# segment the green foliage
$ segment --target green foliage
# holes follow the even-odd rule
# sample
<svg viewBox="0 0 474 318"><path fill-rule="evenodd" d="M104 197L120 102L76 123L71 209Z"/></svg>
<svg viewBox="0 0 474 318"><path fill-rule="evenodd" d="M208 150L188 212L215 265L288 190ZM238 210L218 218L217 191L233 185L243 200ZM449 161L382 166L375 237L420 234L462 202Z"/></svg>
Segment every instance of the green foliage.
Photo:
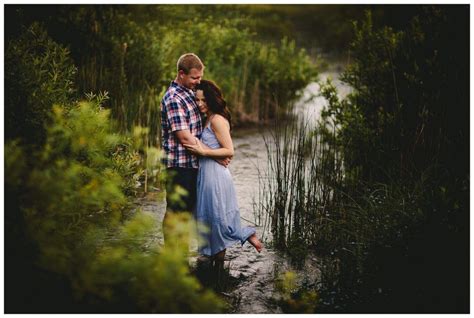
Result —
<svg viewBox="0 0 474 318"><path fill-rule="evenodd" d="M187 244L194 232L194 222L191 216L187 214L171 215L169 224L171 228L169 242L165 247L161 247L152 239L158 230L158 223L155 216L143 213L138 213L119 228L115 237L97 248L96 257L83 269L75 282L82 292L91 292L104 299L118 303L132 300L137 307L139 311L155 313L215 313L224 311L224 303L210 291L202 289L196 278L190 274L187 257ZM144 251L147 241L149 245Z"/></svg>
<svg viewBox="0 0 474 318"><path fill-rule="evenodd" d="M363 211L366 216L372 215L372 211L384 211L383 217L391 220L392 225L386 226L384 231L374 224L361 232L372 234L360 241L369 242L369 237L377 237L376 233L392 236L395 229L403 224L417 224L420 214L428 218L439 201L432 191L439 188L449 188L442 185L447 183L464 193L460 182L466 175L466 140L461 136L466 136L467 124L460 118L466 110L467 100L455 92L459 90L457 85L450 82L448 74L458 78L463 72L462 61L454 62L447 54L447 42L458 48L464 45L461 41L447 41L448 21L453 21L462 12L456 9L444 10L433 7L425 7L423 11L413 17L409 26L404 31L395 31L389 27L375 28L370 11L361 25L355 24L355 39L351 46L354 60L344 74L343 79L355 89L345 100L338 100L334 86L329 82L322 86L322 94L328 101L328 107L322 114L322 131L327 133L327 127L338 127L334 142L344 157L345 183L346 193L356 205L356 210ZM370 191L362 194L357 188L371 189L382 194L387 206L366 205L372 196ZM464 106L457 115L461 121L440 119L448 114L446 108L449 98L460 108ZM398 202L411 202L411 210L408 216L390 216ZM444 206L443 210L460 212L459 195L452 193L458 203L457 208ZM464 155L449 159L445 156L456 149ZM372 224L362 215L356 214L360 224ZM353 214L346 213L344 224L352 224L357 220L347 221ZM431 203L432 207L426 207L421 198ZM448 139L444 137L456 135L461 139ZM383 222L376 215L368 218ZM379 237L380 241L387 242L386 238ZM452 179L448 181L446 175L451 175Z"/></svg>
<svg viewBox="0 0 474 318"><path fill-rule="evenodd" d="M271 119L291 108L291 103L299 97L299 92L308 84L316 78L316 71L305 51L297 48L294 41L283 38L279 44L262 43L258 41L254 32L246 26L248 20L222 20L216 16L200 23L198 29L193 25L192 34L187 35L182 43L186 43L189 49L196 48L200 55L208 66L206 75L221 85L229 98L232 109L236 115L236 119L241 121L250 120L259 121ZM203 49L203 43L207 43ZM215 26L221 25L220 29Z"/></svg>
<svg viewBox="0 0 474 318"><path fill-rule="evenodd" d="M72 274L80 241L87 231L98 228L111 228L118 225L122 217L122 211L128 206L124 193L123 180L115 168L111 155L119 143L120 137L113 132L108 119L109 111L101 109L97 104L82 102L68 109L55 105L52 123L48 128L45 146L31 155L33 159L29 170L23 172L22 184L25 188L23 203L22 207L28 230L32 238L39 246L41 258L40 263L45 267L64 274Z"/></svg>
<svg viewBox="0 0 474 318"><path fill-rule="evenodd" d="M10 246L14 229L22 229L37 248L33 258L42 269L59 274L71 282L76 294L81 297L84 304L91 300L104 306L104 310L117 303L130 304L118 308L148 312L218 312L223 310L223 304L213 293L203 290L196 279L190 275L187 260L187 248L194 224L188 215L172 220L171 243L162 249L156 239L159 223L155 216L138 212L130 216L131 205L125 193L131 191L129 178L135 180L131 173L122 175L126 168L140 174L141 167L130 153L137 151L134 147L141 144L141 133L137 133L138 141L114 132L116 128L109 119L110 110L103 109L98 101L104 101L104 94L97 96L89 95L89 102L80 102L67 108L55 105L51 124L48 128L44 146L26 156L26 149L14 141L6 144L6 182L10 192L19 196L19 211L8 211L7 220L12 220L10 213L21 213L23 222L12 225L7 234ZM122 148L127 141L131 148ZM27 254L35 251L21 251ZM155 165L156 158L151 161Z"/></svg>
<svg viewBox="0 0 474 318"><path fill-rule="evenodd" d="M176 23L191 8L180 6L59 6L37 10L31 6L9 7L9 27L14 26L15 31L31 25L28 29L9 33L5 63L6 77L6 110L8 142L6 146L6 184L8 188L7 235L9 256L15 255L15 242L22 241L22 253L44 270L72 283L74 291L83 297L81 302L107 305L130 304L119 308L149 312L220 312L225 308L213 293L203 290L189 272L185 255L190 229L189 219L175 221L175 238L169 246L161 248L155 243L157 227L156 220L140 213L132 216L129 195L136 195L142 183L146 190L150 180L164 184L165 174L159 164L160 151L152 146L159 143L159 101L166 87L174 77L176 59L187 50L197 52L207 65L207 76L215 80L224 88L238 120L256 120L269 118L287 109L303 87L315 77L315 71L304 51L297 49L293 41L285 39L278 45L269 45L258 42L253 31L245 26L247 20L236 15L211 14L199 6L192 7L198 18ZM81 98L85 93L88 101L72 102L72 98ZM179 200L184 192L175 188L175 199Z"/></svg>
<svg viewBox="0 0 474 318"><path fill-rule="evenodd" d="M277 301L285 313L305 313L307 314L316 312L318 301L319 301L317 293L300 285L294 272L285 272L276 282L276 289L279 294Z"/></svg>
<svg viewBox="0 0 474 318"><path fill-rule="evenodd" d="M355 36L351 46L351 62L343 75L343 80L353 88L347 98L340 99L330 81L322 83L322 95L329 102L313 135L307 133L304 125L297 125L288 132L286 127L278 127L282 132L273 136L275 148L268 147L270 177L266 178L262 208L268 216L276 246L286 250L294 257L301 258L312 248L323 260L319 311L327 311L418 312L422 301L426 307L451 311L456 309L458 296L462 298L464 308L468 308L467 289L461 290L469 266L438 258L440 250L449 250L449 254L468 263L467 249L469 204L468 193L468 109L468 58L466 54L468 16L466 7L418 7L415 15L398 19L410 21L399 30L373 22L370 11L361 23L355 23ZM442 305L434 305L431 300L440 297L438 284L457 291L456 296L443 296ZM457 273L455 280L432 279L447 268ZM451 52L459 52L459 58L454 58ZM448 34L461 34L457 39Z"/></svg>
<svg viewBox="0 0 474 318"><path fill-rule="evenodd" d="M231 108L237 121L259 121L271 119L291 108L291 102L296 100L301 90L308 84L316 78L316 71L314 66L304 50L296 48L294 41L283 38L279 45L258 43L256 36L248 27L245 19L220 19L216 16L211 16L205 19L190 21L181 28L177 27L172 34L174 47L173 52L194 51L201 57L206 65L205 77L215 80L223 89L230 103Z"/></svg>
<svg viewBox="0 0 474 318"><path fill-rule="evenodd" d="M54 103L66 105L70 99L74 90L73 81L76 71L68 49L52 40L48 35L44 27L36 22L29 27L24 29L21 35L6 44L5 59L5 124L6 140L20 138L25 142L31 144L40 144L44 141L45 133L44 127L47 122Z"/></svg>
<svg viewBox="0 0 474 318"><path fill-rule="evenodd" d="M112 110L112 114L118 121L122 131L131 130L134 125L150 127L151 135L150 144L155 144L160 124L156 120L159 109L159 100L158 95L171 79L170 74L166 74L164 56L167 51L164 43L160 41L161 34L157 33L153 25L146 23L139 23L125 7L115 6L75 6L73 7L61 7L61 13L62 17L58 19L59 24L68 28L68 32L60 37L60 41L70 44L79 72L77 81L80 92L101 91L108 91L111 97L109 104Z"/></svg>
<svg viewBox="0 0 474 318"><path fill-rule="evenodd" d="M354 92L343 102L330 100L326 115L333 117L336 125L340 127L339 139L348 171L359 170L362 178L383 181L387 178L386 170L390 167L390 174L398 174L401 178L408 171L415 169L421 170L430 163L439 162L443 165L451 160L444 155L455 149L462 149L466 154L466 139L450 138L445 136L466 136L466 121L461 125L454 124L456 111L447 111L448 104L456 105L459 118L463 118L466 111L461 105L465 105L467 101L464 95L459 93L460 86L449 79L467 77L462 64L466 59L454 60L448 51L462 51L465 44L461 41L454 41L448 38L448 29L460 30L459 21L452 25L447 22L456 20L455 16L461 14L455 9L445 11L432 7L425 7L424 11L414 17L406 30L396 31L389 27L375 28L370 13L360 26L356 24L355 39L351 46L352 61L342 79L354 88ZM324 95L328 97L330 89L326 88ZM465 164L462 158L456 166ZM445 120L444 116L449 116L450 121Z"/></svg>
<svg viewBox="0 0 474 318"><path fill-rule="evenodd" d="M427 303L436 293L432 288L432 275L450 265L431 264L430 270L418 268L415 264L407 265L415 255L434 260L440 249L428 246L438 239L449 246L462 246L460 236L466 238L467 229L464 225L468 214L468 198L465 185L468 179L468 124L465 118L468 111L467 86L462 84L469 79L465 67L469 59L462 53L455 59L450 52L465 52L466 40L464 27L467 20L464 8L422 7L399 32L389 26L377 27L369 11L363 23L355 23L355 38L351 46L352 62L344 73L343 80L354 88L353 93L343 100L339 100L331 83L323 85L322 95L328 100L328 106L323 114L322 131L329 135L327 127L338 127L334 141L343 157L345 178L341 188L344 194L332 207L329 227L319 244L329 247L337 261L329 260L323 273L324 285L341 295L355 294L359 297L374 297L378 292L376 286L385 293L393 292L397 297L408 297L402 282L413 283L413 277L421 283L413 285L428 295L423 301ZM381 276L386 267L396 270L403 265L410 269L410 275L396 279ZM414 243L417 232L427 234L429 243L422 247ZM464 250L460 247L452 254L467 260ZM446 300L441 308L453 307L456 300ZM419 304L407 302L406 309L418 308ZM448 198L441 189L453 189ZM448 34L461 34L456 40ZM455 286L452 280L444 286ZM339 301L349 303L342 295ZM448 105L454 105L448 112ZM453 157L454 152L461 154Z"/></svg>
<svg viewBox="0 0 474 318"><path fill-rule="evenodd" d="M11 141L6 143L4 148L5 156L5 181L7 188L21 188L22 182L22 177L25 172L27 168L27 164L25 155L23 149L19 145L18 139L15 141Z"/></svg>
<svg viewBox="0 0 474 318"><path fill-rule="evenodd" d="M260 203L259 208L267 217L276 248L285 249L295 261L302 261L312 248L320 248L318 242L326 235L327 215L333 205L340 197L339 189L344 178L341 156L336 152L337 148L332 141L333 135L328 136L311 131L303 118L302 120L286 124L278 123L270 139L265 141L268 155L268 176L260 187Z"/></svg>
<svg viewBox="0 0 474 318"><path fill-rule="evenodd" d="M291 107L290 103L297 98L300 90L316 78L316 70L305 51L297 48L293 40L282 39L280 43L274 44L260 42L252 27L253 23L238 10L228 12L227 6L193 6L160 5L156 6L63 6L56 8L58 17L44 21L49 33L54 35L55 40L68 46L78 68L77 85L80 94L96 91L108 91L111 98L107 102L122 131L131 131L133 126L149 127L148 144L155 145L159 140L160 130L159 115L159 103L164 90L176 76L176 62L180 55L186 52L196 52L203 60L207 67L205 77L216 81L223 89L237 122L257 121L271 118ZM182 19L183 15L194 18Z"/></svg>
<svg viewBox="0 0 474 318"><path fill-rule="evenodd" d="M366 170L362 171L364 177L379 173L385 167L394 167L394 161L399 160L399 156L394 155L401 149L393 142L401 134L395 130L401 118L400 113L402 106L398 93L395 75L394 60L399 49L402 36L402 32L394 32L390 27L386 27L381 30L374 30L371 15L369 12L367 18L359 28L356 22L356 34L352 47L351 54L356 62L349 65L342 79L352 86L357 93L350 95L347 100L341 102L335 97L334 90L329 84L324 86L322 92L329 102L329 107L323 114L323 118L331 117L334 122L340 129L339 137L342 151L344 151L345 166L350 172L365 167L367 160L372 160ZM380 151L367 156L371 149L377 149ZM389 151L388 147L394 148Z"/></svg>

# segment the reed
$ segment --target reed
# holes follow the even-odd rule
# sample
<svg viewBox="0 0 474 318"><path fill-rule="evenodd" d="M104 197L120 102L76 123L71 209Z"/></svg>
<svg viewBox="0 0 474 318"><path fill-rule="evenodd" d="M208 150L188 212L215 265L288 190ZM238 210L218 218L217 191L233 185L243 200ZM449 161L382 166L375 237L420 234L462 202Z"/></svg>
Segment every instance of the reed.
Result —
<svg viewBox="0 0 474 318"><path fill-rule="evenodd" d="M320 287L318 291L321 295L321 310L335 310L335 303L349 303L347 297L361 294L360 285L370 274L374 267L380 254L407 241L424 218L421 207L426 198L423 189L427 188L429 169L421 179L413 178L409 181L392 180L388 183L370 183L357 179L356 175L346 173L341 150L336 138L337 129L332 125L312 129L303 117L293 121L278 122L268 137L264 137L268 159L268 168L260 177L259 203L256 207L258 220L262 223L265 231L270 231L273 247L287 253L296 265L303 264L308 254L317 255L321 266L321 277L313 277Z"/></svg>
<svg viewBox="0 0 474 318"><path fill-rule="evenodd" d="M302 118L297 120L277 123L268 137L264 137L268 159L268 169L261 181L260 199L257 208L257 215L264 219L264 228L269 228L274 244L277 248L286 250L296 259L303 259L310 248L314 248L323 242L322 238L326 238L332 224L329 212L335 199L339 194L338 189L342 182L342 161L335 148L334 143L329 142L329 136L310 129L306 119Z"/></svg>

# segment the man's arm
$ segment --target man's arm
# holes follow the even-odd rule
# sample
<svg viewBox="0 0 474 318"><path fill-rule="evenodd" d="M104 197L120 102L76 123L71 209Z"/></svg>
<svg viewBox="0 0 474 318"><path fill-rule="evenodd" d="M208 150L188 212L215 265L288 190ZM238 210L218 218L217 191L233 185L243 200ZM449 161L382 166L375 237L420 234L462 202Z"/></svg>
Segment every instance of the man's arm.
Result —
<svg viewBox="0 0 474 318"><path fill-rule="evenodd" d="M186 130L179 130L174 132L174 133L176 137L182 145L185 144L195 144L196 142L195 137L191 134L189 130L185 129Z"/></svg>

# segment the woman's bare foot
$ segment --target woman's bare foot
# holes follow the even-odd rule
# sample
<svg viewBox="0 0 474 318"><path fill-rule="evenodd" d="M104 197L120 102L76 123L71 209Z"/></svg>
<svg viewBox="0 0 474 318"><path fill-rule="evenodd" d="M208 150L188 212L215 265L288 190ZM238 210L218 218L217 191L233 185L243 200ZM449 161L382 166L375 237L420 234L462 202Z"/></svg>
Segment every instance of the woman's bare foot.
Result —
<svg viewBox="0 0 474 318"><path fill-rule="evenodd" d="M259 239L257 237L255 233L248 238L249 243L253 245L257 251L259 254L263 248L263 245Z"/></svg>

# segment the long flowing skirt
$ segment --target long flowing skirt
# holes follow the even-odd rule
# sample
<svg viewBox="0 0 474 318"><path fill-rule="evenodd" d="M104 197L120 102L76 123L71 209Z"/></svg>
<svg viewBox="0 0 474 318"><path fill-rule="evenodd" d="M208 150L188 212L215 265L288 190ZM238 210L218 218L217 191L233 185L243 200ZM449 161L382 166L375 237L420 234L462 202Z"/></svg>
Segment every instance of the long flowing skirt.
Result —
<svg viewBox="0 0 474 318"><path fill-rule="evenodd" d="M255 229L251 227L241 227L240 215L232 176L229 170L210 158L201 158L197 184L197 199L196 218L199 224L203 224L207 227L207 231L199 231L202 239L199 245L199 252L203 255L214 255L219 252L234 244L239 243L243 245L250 236L255 233Z"/></svg>

